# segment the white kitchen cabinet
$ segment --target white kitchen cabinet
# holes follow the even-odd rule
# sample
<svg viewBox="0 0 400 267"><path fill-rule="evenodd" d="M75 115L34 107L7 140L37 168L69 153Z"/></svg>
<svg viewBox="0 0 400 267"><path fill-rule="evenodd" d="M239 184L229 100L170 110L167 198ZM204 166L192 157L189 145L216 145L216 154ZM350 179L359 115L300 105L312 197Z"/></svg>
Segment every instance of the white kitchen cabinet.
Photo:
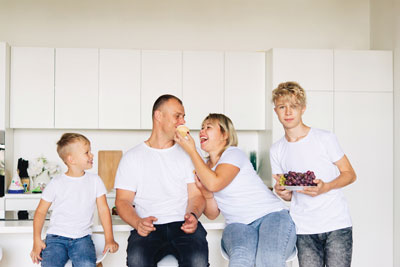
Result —
<svg viewBox="0 0 400 267"><path fill-rule="evenodd" d="M140 129L140 103L141 55L139 50L126 50L100 49L99 62L99 129Z"/></svg>
<svg viewBox="0 0 400 267"><path fill-rule="evenodd" d="M385 92L389 92L393 91L393 66L392 51L372 51L338 50L334 50L334 58L335 66L334 68L335 78L334 82L336 91L358 91L371 92L376 91Z"/></svg>
<svg viewBox="0 0 400 267"><path fill-rule="evenodd" d="M85 129L98 128L98 75L99 71L98 64L99 53L98 49L72 48L56 48L55 78L55 128L66 128Z"/></svg>
<svg viewBox="0 0 400 267"><path fill-rule="evenodd" d="M223 52L189 52L183 52L183 93L182 98L185 109L186 118L186 125L191 129L200 129L202 121L210 113L224 113L224 56Z"/></svg>
<svg viewBox="0 0 400 267"><path fill-rule="evenodd" d="M7 116L9 116L9 102L6 100L9 99L9 74L10 52L10 48L8 44L4 42L0 42L0 131L5 131L5 129L9 127L8 122Z"/></svg>
<svg viewBox="0 0 400 267"><path fill-rule="evenodd" d="M231 118L236 129L241 130L261 130L265 129L265 53L259 52L225 52L225 109L224 113Z"/></svg>
<svg viewBox="0 0 400 267"><path fill-rule="evenodd" d="M334 97L333 92L320 92L306 91L307 101L307 105L306 110L303 116L303 121L306 125L311 127L316 128L327 130L332 132L334 129ZM279 121L274 111L272 109L273 115L273 120L272 141L273 143L279 140L284 134L284 130L282 125Z"/></svg>
<svg viewBox="0 0 400 267"><path fill-rule="evenodd" d="M335 99L334 118L335 132L341 146L352 164L357 176L357 182L345 188L345 192L353 222L353 235L354 245L352 266L393 266L393 97L392 93L362 92L335 92ZM365 255L376 255L370 257Z"/></svg>
<svg viewBox="0 0 400 267"><path fill-rule="evenodd" d="M54 128L54 48L11 47L11 60L10 103L10 128Z"/></svg>
<svg viewBox="0 0 400 267"><path fill-rule="evenodd" d="M297 82L307 91L333 91L333 50L329 49L272 49L272 60L273 76L272 89L276 88L281 82L293 81Z"/></svg>
<svg viewBox="0 0 400 267"><path fill-rule="evenodd" d="M169 51L147 50L142 50L141 87L141 129L152 129L152 108L154 103L158 97L164 94L171 94L181 98L182 96L182 51Z"/></svg>

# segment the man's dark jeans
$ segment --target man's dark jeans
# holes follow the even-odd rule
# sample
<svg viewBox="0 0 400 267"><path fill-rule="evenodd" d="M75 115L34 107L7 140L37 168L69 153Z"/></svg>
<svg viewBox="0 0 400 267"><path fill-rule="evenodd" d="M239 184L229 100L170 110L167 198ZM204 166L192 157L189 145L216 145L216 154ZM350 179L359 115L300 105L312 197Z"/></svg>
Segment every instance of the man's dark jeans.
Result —
<svg viewBox="0 0 400 267"><path fill-rule="evenodd" d="M156 267L158 262L166 255L171 254L175 256L179 263L179 267L204 267L209 266L208 261L208 243L206 239L207 233L199 221L196 232L192 234L186 234L180 229L183 223L183 221L165 224L155 225L156 231L151 232L148 236L144 237L140 236L136 230L132 230L128 240L127 255L127 265L130 267Z"/></svg>

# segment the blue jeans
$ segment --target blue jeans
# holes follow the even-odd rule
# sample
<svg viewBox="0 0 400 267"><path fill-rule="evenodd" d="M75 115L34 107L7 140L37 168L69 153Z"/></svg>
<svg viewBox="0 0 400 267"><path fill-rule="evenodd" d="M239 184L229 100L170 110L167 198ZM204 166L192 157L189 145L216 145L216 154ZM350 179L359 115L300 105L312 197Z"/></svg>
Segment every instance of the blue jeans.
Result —
<svg viewBox="0 0 400 267"><path fill-rule="evenodd" d="M268 214L247 225L239 223L234 223L227 225L223 233L222 240L222 245L229 257L229 267L250 267L254 266L273 267L282 267L286 266L286 259L295 251L296 237L296 233L295 226L287 210L283 210Z"/></svg>
<svg viewBox="0 0 400 267"><path fill-rule="evenodd" d="M206 239L207 233L199 221L197 229L193 234L186 234L180 229L183 223L183 221L164 224L155 225L156 231L151 232L148 236L144 237L139 235L136 230L132 230L128 240L127 253L127 266L132 267L155 267L160 260L166 255L171 254L175 256L178 261L180 267L204 267L209 266L208 261L208 243Z"/></svg>
<svg viewBox="0 0 400 267"><path fill-rule="evenodd" d="M73 266L82 267L96 267L96 254L94 245L90 235L85 236L81 238L70 238L56 235L48 234L45 241L46 247L42 252L42 258L41 267L64 267L69 258L71 259Z"/></svg>
<svg viewBox="0 0 400 267"><path fill-rule="evenodd" d="M322 267L326 266L339 267L351 267L352 251L352 246L353 242L352 235L352 227L348 227L330 232L320 234L302 235L297 235L297 242L299 265L302 267Z"/></svg>

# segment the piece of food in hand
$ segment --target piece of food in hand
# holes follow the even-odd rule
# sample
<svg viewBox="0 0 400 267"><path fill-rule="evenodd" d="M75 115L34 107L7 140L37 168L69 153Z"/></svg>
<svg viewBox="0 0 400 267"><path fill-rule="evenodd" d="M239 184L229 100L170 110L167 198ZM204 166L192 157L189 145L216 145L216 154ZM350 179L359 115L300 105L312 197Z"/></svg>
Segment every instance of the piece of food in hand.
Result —
<svg viewBox="0 0 400 267"><path fill-rule="evenodd" d="M313 171L308 171L304 173L299 172L295 172L289 171L289 172L282 175L281 176L279 180L279 184L285 186L314 186L318 185L313 182L313 181L316 177Z"/></svg>
<svg viewBox="0 0 400 267"><path fill-rule="evenodd" d="M177 129L179 133L182 137L186 137L189 132L189 128L187 126L183 125L179 125L177 128Z"/></svg>

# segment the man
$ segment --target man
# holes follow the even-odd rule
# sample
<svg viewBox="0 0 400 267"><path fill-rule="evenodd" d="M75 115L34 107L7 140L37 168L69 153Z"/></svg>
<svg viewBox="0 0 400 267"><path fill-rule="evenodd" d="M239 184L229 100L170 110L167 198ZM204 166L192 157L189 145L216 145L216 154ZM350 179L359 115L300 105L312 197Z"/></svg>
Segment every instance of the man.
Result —
<svg viewBox="0 0 400 267"><path fill-rule="evenodd" d="M181 101L177 97L170 95L162 95L155 101L152 112L153 128L149 139L128 151L122 158L117 171L115 183L116 192L116 205L119 216L127 223L133 227L128 241L127 254L127 265L140 267L153 266L167 254L173 254L177 259L180 266L203 267L208 265L208 245L206 239L206 232L198 219L205 208L205 201L201 193L194 183L194 168L188 155L174 140L177 126L184 124L185 111Z"/></svg>

